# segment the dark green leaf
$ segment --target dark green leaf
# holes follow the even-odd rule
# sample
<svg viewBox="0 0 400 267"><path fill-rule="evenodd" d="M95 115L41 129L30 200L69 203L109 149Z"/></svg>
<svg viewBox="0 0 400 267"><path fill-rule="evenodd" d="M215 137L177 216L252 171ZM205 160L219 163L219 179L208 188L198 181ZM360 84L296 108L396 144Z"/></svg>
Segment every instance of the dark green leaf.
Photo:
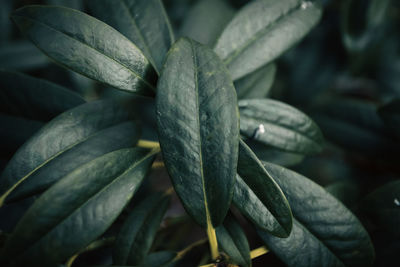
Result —
<svg viewBox="0 0 400 267"><path fill-rule="evenodd" d="M187 14L183 22L180 30L180 34L191 38L203 44L213 45L220 34L226 25L232 18L234 14L234 10L226 0L201 0L194 4Z"/></svg>
<svg viewBox="0 0 400 267"><path fill-rule="evenodd" d="M276 164L288 167L296 165L302 162L305 157L304 155L285 151L269 146L265 145L262 143L253 140L247 139L246 143L252 150L261 161L267 161Z"/></svg>
<svg viewBox="0 0 400 267"><path fill-rule="evenodd" d="M19 198L44 189L82 164L111 151L126 147L134 146L139 137L139 132L134 121L135 103L136 99L123 101L109 100L93 102L85 104L61 114L41 129L17 151L2 174L0 182L0 190L2 194L11 188L23 179L10 198Z"/></svg>
<svg viewBox="0 0 400 267"><path fill-rule="evenodd" d="M310 180L294 172L274 164L268 163L264 163L266 170L275 178L287 197L293 212L294 218L293 230L289 237L285 239L280 239L262 231L257 231L269 249L273 251L277 256L289 266L306 267L319 266L370 266L374 258L374 250L368 234L359 221L343 204L338 201L321 187Z"/></svg>
<svg viewBox="0 0 400 267"><path fill-rule="evenodd" d="M233 216L233 215L228 214L224 221L223 225L216 228L216 231L218 242L222 249L229 257L231 262L232 262L243 267L250 267L251 265L250 250L248 242L245 234L243 230L239 224Z"/></svg>
<svg viewBox="0 0 400 267"><path fill-rule="evenodd" d="M18 117L45 122L53 118L62 112L84 103L85 102L80 96L73 92L58 85L45 80L40 79L16 72L0 70L0 80L1 84L0 99L0 113L2 113Z"/></svg>
<svg viewBox="0 0 400 267"><path fill-rule="evenodd" d="M236 81L235 82L235 86L239 100L240 99L265 98L268 94L273 84L275 76L276 70L276 66L273 62L251 73Z"/></svg>
<svg viewBox="0 0 400 267"><path fill-rule="evenodd" d="M322 148L323 141L323 137L318 127L308 116L296 109L284 103L275 100L267 99L255 99L253 100L243 100L239 101L240 116L240 127L241 133L247 137L273 147L287 151L304 154L310 154L319 152Z"/></svg>
<svg viewBox="0 0 400 267"><path fill-rule="evenodd" d="M234 87L228 72L216 54L209 48L187 38L182 38L175 43L168 54L158 85L158 93L156 99L157 122L159 135L159 139L167 169L172 179L175 189L187 211L200 225L206 226L211 223L214 227L221 224L229 208L232 196L235 179L238 151L239 129L237 101Z"/></svg>
<svg viewBox="0 0 400 267"><path fill-rule="evenodd" d="M290 234L292 226L292 216L290 208L285 196L270 174L266 170L256 156L244 142L240 139L238 167L238 172L237 179L234 191L233 202L238 209L259 227L266 231L270 232L274 235L282 237L286 237Z"/></svg>
<svg viewBox="0 0 400 267"><path fill-rule="evenodd" d="M353 210L353 209L357 202L360 194L359 189L356 184L349 182L335 182L325 187L325 190L339 200L351 210ZM334 173L337 175L339 174ZM339 173L338 170L337 173Z"/></svg>
<svg viewBox="0 0 400 267"><path fill-rule="evenodd" d="M168 251L160 251L158 252L150 253L144 260L140 266L143 267L155 266L166 267L171 267L175 266L178 260L176 252Z"/></svg>
<svg viewBox="0 0 400 267"><path fill-rule="evenodd" d="M377 225L379 229L390 232L392 234L396 237L400 237L400 231L399 227L400 223L400 181L396 180L388 183L380 187L368 195L364 200L362 204L362 209L368 216Z"/></svg>
<svg viewBox="0 0 400 267"><path fill-rule="evenodd" d="M123 225L118 235L114 246L113 255L113 263L121 265L137 265L142 263L150 249L157 231L170 202L170 196L166 194L155 193L144 200L135 207Z"/></svg>
<svg viewBox="0 0 400 267"><path fill-rule="evenodd" d="M14 12L12 17L22 32L30 38L34 44L48 56L60 64L88 77L120 89L147 95L152 94L151 90L155 90L153 84L155 77L154 69L139 49L126 38L111 27L96 19L79 11L67 8L54 6L26 6Z"/></svg>
<svg viewBox="0 0 400 267"><path fill-rule="evenodd" d="M255 70L271 62L304 37L319 20L321 16L322 12L320 5L317 1L312 0L308 1L300 0L260 0L250 2L238 12L222 33L217 42L215 50L227 65L234 80L238 79Z"/></svg>
<svg viewBox="0 0 400 267"><path fill-rule="evenodd" d="M149 152L148 150L140 148L127 148L108 153L85 164L67 175L38 198L16 226L14 232L7 241L1 255L1 262L10 264L10 266L53 266L64 261L85 247L103 233L112 223L120 213L141 183L152 163L156 151Z"/></svg>
<svg viewBox="0 0 400 267"><path fill-rule="evenodd" d="M79 10L82 10L83 8L83 0L46 0L47 4L52 5L63 6Z"/></svg>
<svg viewBox="0 0 400 267"><path fill-rule="evenodd" d="M50 62L48 58L34 45L28 41L15 41L4 45L0 47L0 67L5 69L22 70L30 70L47 66ZM9 14L6 15L9 16Z"/></svg>
<svg viewBox="0 0 400 267"><path fill-rule="evenodd" d="M377 106L373 103L367 101L363 101L350 99L339 99L331 100L316 111L313 117L320 127L327 139L351 151L374 156L387 156L397 152L399 147L396 143L395 145L393 138L388 133L381 119L377 113Z"/></svg>
<svg viewBox="0 0 400 267"><path fill-rule="evenodd" d="M87 1L89 7L95 16L114 28L131 40L143 53L155 68L157 72L160 72L165 55L174 41L174 37L169 20L162 4L161 0L122 0L118 1L112 0L98 0L96 1Z"/></svg>
<svg viewBox="0 0 400 267"><path fill-rule="evenodd" d="M380 116L388 127L393 130L396 135L400 137L400 99L396 99L383 106L378 110L378 112Z"/></svg>

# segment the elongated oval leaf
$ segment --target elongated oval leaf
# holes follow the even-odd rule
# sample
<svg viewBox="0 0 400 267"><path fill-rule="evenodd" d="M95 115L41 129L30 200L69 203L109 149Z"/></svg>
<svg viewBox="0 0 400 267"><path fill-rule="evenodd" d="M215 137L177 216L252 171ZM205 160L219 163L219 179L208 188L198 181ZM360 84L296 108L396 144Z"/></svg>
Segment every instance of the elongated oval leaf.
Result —
<svg viewBox="0 0 400 267"><path fill-rule="evenodd" d="M233 202L238 209L248 218L259 227L279 237L286 237L290 234L292 226L292 216L290 207L282 191L272 177L266 170L256 156L244 142L240 139L238 167L238 172L237 179L234 191Z"/></svg>
<svg viewBox="0 0 400 267"><path fill-rule="evenodd" d="M155 68L158 73L161 69L165 55L174 41L173 31L161 0L122 0L118 1L112 0L98 0L96 1L87 1L89 7L95 16L109 25L115 28L133 42L143 53Z"/></svg>
<svg viewBox="0 0 400 267"><path fill-rule="evenodd" d="M102 234L112 223L120 213L141 183L152 163L156 151L150 152L141 148L129 148L115 151L93 160L70 173L53 186L36 200L32 207L27 211L16 227L3 249L0 262L7 263L12 266L53 266L64 261L75 253L86 247L89 243Z"/></svg>
<svg viewBox="0 0 400 267"><path fill-rule="evenodd" d="M151 95L154 88L155 72L151 65L139 49L125 37L114 29L100 21L79 11L63 7L51 6L26 6L14 12L12 17L22 32L30 38L34 44L48 56L60 64L88 77L120 89L142 94Z"/></svg>
<svg viewBox="0 0 400 267"><path fill-rule="evenodd" d="M218 36L219 36L224 28L232 18L234 15L235 11L231 5L225 0L202 0L195 3L191 9L187 13L182 23L180 33L182 36L186 36L203 44L214 45Z"/></svg>
<svg viewBox="0 0 400 267"><path fill-rule="evenodd" d="M393 237L400 238L400 231L399 227L400 219L400 180L395 180L384 185L380 187L368 195L363 201L361 207L363 212L377 225L379 229L389 232Z"/></svg>
<svg viewBox="0 0 400 267"><path fill-rule="evenodd" d="M239 99L265 98L268 94L273 84L275 76L276 70L276 66L273 62L251 73L236 81L235 82L235 86L237 93Z"/></svg>
<svg viewBox="0 0 400 267"><path fill-rule="evenodd" d="M323 137L318 127L308 116L296 109L288 105L278 101L269 99L256 99L252 100L243 100L239 101L239 106L241 118L240 128L242 134L249 138L256 140L264 144L272 146L286 151L304 154L310 154L319 152L322 148L323 141Z"/></svg>
<svg viewBox="0 0 400 267"><path fill-rule="evenodd" d="M79 95L63 87L48 81L36 78L20 73L12 71L0 70L0 81L1 85L0 96L0 113L4 113L10 115L38 121L46 122L64 111L75 107L86 102Z"/></svg>
<svg viewBox="0 0 400 267"><path fill-rule="evenodd" d="M309 267L314 266L370 266L374 258L374 250L368 234L359 221L344 205L332 196L321 187L310 180L294 172L274 164L268 163L264 163L264 167L275 179L285 193L291 206L295 218L291 235L285 239L279 239L265 232L259 231L261 237L269 249L273 251L280 259L290 266L305 266Z"/></svg>
<svg viewBox="0 0 400 267"><path fill-rule="evenodd" d="M114 246L113 255L113 263L121 265L138 265L142 263L150 249L157 231L170 202L170 195L165 194L155 193L144 200L134 208L122 227L118 235Z"/></svg>
<svg viewBox="0 0 400 267"><path fill-rule="evenodd" d="M133 123L136 98L122 101L114 100L109 100L93 102L79 106L60 115L42 128L17 151L3 172L0 181L0 193L4 193L22 180L21 188L14 197L18 198L43 189L80 165L98 156L123 147L134 146L139 136L137 126Z"/></svg>
<svg viewBox="0 0 400 267"><path fill-rule="evenodd" d="M317 0L282 0L278 1L272 0L257 0L249 3L238 12L222 33L217 42L215 49L216 53L220 56L227 65L234 80L238 79L262 66L271 62L304 37L319 20L322 12L320 5Z"/></svg>
<svg viewBox="0 0 400 267"><path fill-rule="evenodd" d="M250 250L248 242L245 234L243 230L239 224L234 217L229 213L222 225L216 228L216 233L218 242L222 249L229 257L231 262L232 262L243 267L250 267L251 265Z"/></svg>
<svg viewBox="0 0 400 267"><path fill-rule="evenodd" d="M188 213L202 226L212 225L217 226L221 224L229 208L232 196L237 162L239 128L237 103L235 90L225 67L216 54L209 48L187 38L182 38L174 44L167 56L165 64L158 83L158 90L156 101L157 123L160 143L167 169L172 179L175 189Z"/></svg>

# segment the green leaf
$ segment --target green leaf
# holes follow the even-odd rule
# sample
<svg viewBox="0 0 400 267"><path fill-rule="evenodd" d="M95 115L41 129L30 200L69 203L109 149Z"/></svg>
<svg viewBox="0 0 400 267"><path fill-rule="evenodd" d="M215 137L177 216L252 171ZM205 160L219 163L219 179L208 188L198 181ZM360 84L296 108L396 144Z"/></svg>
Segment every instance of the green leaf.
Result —
<svg viewBox="0 0 400 267"><path fill-rule="evenodd" d="M108 153L89 162L68 174L38 198L21 219L3 249L0 262L7 263L11 266L53 266L64 261L82 249L105 232L120 213L141 183L153 161L156 150L149 153L147 149L137 148L127 148Z"/></svg>
<svg viewBox="0 0 400 267"><path fill-rule="evenodd" d="M46 122L64 111L85 103L85 101L77 94L63 87L48 81L32 77L21 73L10 71L0 70L0 79L2 87L0 94L0 113L11 115L16 117L20 117L33 120Z"/></svg>
<svg viewBox="0 0 400 267"><path fill-rule="evenodd" d="M323 141L323 137L317 125L305 114L289 105L275 100L267 99L255 99L253 100L243 100L239 101L240 117L241 115L240 127L241 133L247 137L265 144L285 151L303 154L311 154L321 152Z"/></svg>
<svg viewBox="0 0 400 267"><path fill-rule="evenodd" d="M280 239L260 230L258 232L260 236L266 244L268 248L274 252L277 256L289 266L306 267L319 266L370 266L374 259L374 249L368 234L359 221L343 204L332 196L321 187L310 180L294 172L274 164L268 163L264 163L265 168L275 179L286 195L292 209L294 217L293 230L289 237L285 239Z"/></svg>
<svg viewBox="0 0 400 267"><path fill-rule="evenodd" d="M234 263L243 267L250 267L251 265L250 250L248 242L245 234L243 230L239 224L234 217L230 214L224 220L224 224L216 228L216 231L218 242L224 252L229 256L229 260Z"/></svg>
<svg viewBox="0 0 400 267"><path fill-rule="evenodd" d="M394 134L396 134L399 138L400 136L400 99L395 99L378 109L378 113L383 120L386 126L393 130Z"/></svg>
<svg viewBox="0 0 400 267"><path fill-rule="evenodd" d="M154 69L139 49L120 33L102 22L82 12L63 7L51 6L27 6L17 10L13 13L12 18L23 33L29 37L34 44L48 56L63 66L93 79L120 89L140 94L151 95L155 89L153 84L156 76Z"/></svg>
<svg viewBox="0 0 400 267"><path fill-rule="evenodd" d="M301 0L259 0L250 2L238 12L222 33L217 42L215 47L215 51L227 65L230 72L234 80L238 79L255 70L271 62L299 41L314 27L321 17L322 12L321 7L318 1L311 0L307 1Z"/></svg>
<svg viewBox="0 0 400 267"><path fill-rule="evenodd" d="M116 239L113 252L113 263L121 265L136 265L142 263L150 249L157 231L164 215L169 205L170 199L170 195L165 194L155 193L144 200L133 209L123 225Z"/></svg>
<svg viewBox="0 0 400 267"><path fill-rule="evenodd" d="M152 64L158 73L160 72L165 55L174 41L173 32L167 15L161 0L122 0L118 1L110 0L100 0L96 1L86 1L94 15L96 17L113 27L133 42L143 53Z"/></svg>
<svg viewBox="0 0 400 267"><path fill-rule="evenodd" d="M182 36L186 36L203 44L214 45L218 36L219 36L224 28L232 18L234 15L235 11L231 5L225 0L202 0L195 3L191 9L187 13L182 23L180 33Z"/></svg>
<svg viewBox="0 0 400 267"><path fill-rule="evenodd" d="M283 192L255 155L247 145L240 139L238 167L238 173L234 191L233 202L240 211L255 224L262 229L280 237L288 237L292 228L292 216L290 207Z"/></svg>
<svg viewBox="0 0 400 267"><path fill-rule="evenodd" d="M246 143L252 150L261 161L266 161L283 166L287 167L297 165L301 163L305 157L304 155L291 152L284 151L273 147L272 146L268 146L254 140L246 139Z"/></svg>
<svg viewBox="0 0 400 267"><path fill-rule="evenodd" d="M238 151L239 127L237 103L235 89L226 69L216 54L209 48L187 38L181 38L172 47L168 55L158 83L158 90L156 101L157 123L160 143L165 163L176 191L188 213L202 226L217 226L221 224L229 208L232 196L235 179Z"/></svg>
<svg viewBox="0 0 400 267"><path fill-rule="evenodd" d="M168 251L160 251L158 252L150 253L144 260L140 266L143 267L155 266L166 267L172 267L176 266L178 260L178 255L176 252Z"/></svg>
<svg viewBox="0 0 400 267"><path fill-rule="evenodd" d="M0 47L0 68L6 69L21 70L19 71L31 70L39 68L43 68L47 66L50 62L48 58L44 55L40 51L35 45L28 41L14 41ZM7 19L9 19L9 14L7 14Z"/></svg>
<svg viewBox="0 0 400 267"><path fill-rule="evenodd" d="M0 182L0 193L6 198L8 190L12 190L16 186L10 197L16 199L41 191L82 164L111 151L132 146L137 142L140 133L134 121L135 103L139 99L131 99L122 101L114 100L107 100L88 103L77 107L58 116L42 128L17 151L6 167L2 174Z"/></svg>
<svg viewBox="0 0 400 267"><path fill-rule="evenodd" d="M395 237L400 237L400 231L399 227L400 219L400 180L395 180L384 185L380 187L368 195L363 201L361 207L363 212L377 225L379 229L388 232Z"/></svg>
<svg viewBox="0 0 400 267"><path fill-rule="evenodd" d="M365 155L374 156L382 156L386 158L397 153L399 146L394 140L392 136L388 133L382 120L377 113L377 106L372 102L350 99L345 99L337 98L331 100L316 110L312 116L321 128L323 133L328 140L352 152L357 152Z"/></svg>
<svg viewBox="0 0 400 267"><path fill-rule="evenodd" d="M271 63L253 72L248 74L239 80L235 81L235 86L237 93L239 99L265 98L268 94L273 84L276 72L276 63Z"/></svg>

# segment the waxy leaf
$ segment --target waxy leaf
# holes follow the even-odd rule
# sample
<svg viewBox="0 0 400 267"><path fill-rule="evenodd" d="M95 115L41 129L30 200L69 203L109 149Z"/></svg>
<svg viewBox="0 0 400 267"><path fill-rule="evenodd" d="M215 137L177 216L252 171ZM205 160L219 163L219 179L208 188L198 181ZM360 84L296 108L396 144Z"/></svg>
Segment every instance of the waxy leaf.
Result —
<svg viewBox="0 0 400 267"><path fill-rule="evenodd" d="M289 266L303 267L324 266L370 266L374 258L374 250L368 234L359 221L343 204L332 196L321 187L310 180L292 171L270 163L264 163L264 167L275 179L287 197L291 207L294 217L293 230L289 237L284 239L280 239L260 230L258 232L260 236L266 244L268 248L274 252L277 256Z"/></svg>
<svg viewBox="0 0 400 267"><path fill-rule="evenodd" d="M292 226L292 216L290 208L285 196L282 191L274 180L273 176L270 175L256 156L244 142L240 139L238 166L238 173L234 191L233 202L238 209L249 219L260 228L273 234L280 237L286 237L290 234Z"/></svg>
<svg viewBox="0 0 400 267"><path fill-rule="evenodd" d="M10 71L0 70L0 82L1 86L0 95L0 123L4 126L0 130L0 137L2 141L0 146L2 155L11 157L20 146L41 127L48 121L64 111L86 102L80 96L73 92L53 83L40 79L35 78L21 73Z"/></svg>
<svg viewBox="0 0 400 267"><path fill-rule="evenodd" d="M319 152L322 148L323 142L323 137L318 127L308 116L296 109L284 103L275 100L267 99L256 99L252 100L243 100L239 101L240 117L241 115L240 127L241 133L247 137L267 145L286 151L304 154L311 154Z"/></svg>
<svg viewBox="0 0 400 267"><path fill-rule="evenodd" d="M180 29L180 33L182 36L186 36L203 44L214 45L218 36L219 36L224 28L232 18L234 15L235 11L227 0L200 0L194 4L192 8L188 11Z"/></svg>
<svg viewBox="0 0 400 267"><path fill-rule="evenodd" d="M268 94L273 84L276 72L276 66L273 62L251 73L236 81L235 82L235 86L237 93L239 99L265 98Z"/></svg>
<svg viewBox="0 0 400 267"><path fill-rule="evenodd" d="M363 201L361 207L364 213L377 225L379 229L388 232L395 237L400 237L400 231L399 227L400 219L400 180L395 180L384 185L380 187L368 195Z"/></svg>
<svg viewBox="0 0 400 267"><path fill-rule="evenodd" d="M48 56L63 66L86 76L122 90L148 95L154 94L155 71L141 51L124 36L108 25L82 12L63 7L51 6L27 6L14 11L12 17L22 32L29 37L34 44Z"/></svg>
<svg viewBox="0 0 400 267"><path fill-rule="evenodd" d="M221 224L229 208L232 196L235 179L238 152L239 126L236 93L229 75L223 64L215 53L210 49L192 40L185 38L180 38L173 46L167 56L165 64L158 83L158 90L156 101L157 123L160 143L165 163L176 191L188 213L194 218L196 222L205 227L210 225L217 226Z"/></svg>
<svg viewBox="0 0 400 267"><path fill-rule="evenodd" d="M397 136L400 137L400 99L395 99L383 106L378 110L378 112L380 116L383 120L385 124L386 125L391 129L392 129Z"/></svg>
<svg viewBox="0 0 400 267"><path fill-rule="evenodd" d="M17 151L3 172L0 181L0 194L4 193L20 183L10 197L17 199L41 191L65 175L84 163L111 151L132 146L137 142L140 133L134 121L135 105L136 98L122 101L114 100L107 100L88 103L77 107L60 115L44 126Z"/></svg>
<svg viewBox="0 0 400 267"><path fill-rule="evenodd" d="M64 111L75 107L86 102L79 95L63 87L48 81L32 77L18 72L10 71L0 70L0 82L1 86L0 95L0 113L2 113L18 117L39 121L46 122Z"/></svg>
<svg viewBox="0 0 400 267"><path fill-rule="evenodd" d="M157 231L170 202L170 195L165 194L155 193L144 200L133 209L123 225L116 239L113 252L113 263L121 265L137 265L142 263L150 249Z"/></svg>
<svg viewBox="0 0 400 267"><path fill-rule="evenodd" d="M99 0L95 1L86 1L94 15L96 17L103 21L117 30L129 39L142 51L145 56L153 65L157 72L160 72L165 55L174 41L173 31L161 0Z"/></svg>
<svg viewBox="0 0 400 267"><path fill-rule="evenodd" d="M16 226L14 231L7 241L3 249L0 262L14 266L53 266L64 261L82 249L106 231L123 209L143 180L153 161L156 151L149 152L146 148L127 148L108 153L85 164L67 175L40 196L28 210Z"/></svg>
<svg viewBox="0 0 400 267"><path fill-rule="evenodd" d="M320 19L322 12L320 5L317 0L311 0L307 1L301 0L260 0L250 2L238 12L222 33L217 42L215 47L215 51L227 65L233 79L235 80L271 62L303 38Z"/></svg>
<svg viewBox="0 0 400 267"><path fill-rule="evenodd" d="M224 221L222 225L216 228L216 233L219 244L221 248L229 257L229 261L235 264L239 265L243 267L250 267L251 265L250 250L248 242L245 234L239 223L236 220L231 214L228 214Z"/></svg>

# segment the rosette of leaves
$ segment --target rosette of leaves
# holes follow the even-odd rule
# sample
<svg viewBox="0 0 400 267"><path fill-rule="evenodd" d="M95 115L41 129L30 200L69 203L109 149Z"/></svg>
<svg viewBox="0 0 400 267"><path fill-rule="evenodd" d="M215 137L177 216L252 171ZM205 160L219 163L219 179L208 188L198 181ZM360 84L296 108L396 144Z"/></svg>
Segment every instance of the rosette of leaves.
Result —
<svg viewBox="0 0 400 267"><path fill-rule="evenodd" d="M280 1L266 0L253 1L229 16L205 40L214 47L197 42L198 36L175 38L162 2L158 0L102 0L87 2L91 16L84 12L61 6L27 6L14 11L12 18L24 35L56 63L99 82L136 95L132 98L93 101L65 111L46 124L20 147L4 170L0 182L1 203L5 204L32 196L36 199L9 234L1 251L0 262L2 266L54 266L64 263L71 266L78 255L103 245L111 245L113 264L132 266L195 266L201 261L188 260L188 255L205 242L200 239L182 250L165 248L159 250L153 245L159 229L164 227L163 218L167 211L171 194L175 193L189 216L205 230L210 250L209 265L251 266L251 259L268 251L265 247L251 250L241 224L245 222L228 212L232 205L253 224L275 242L265 242L280 257L276 247L302 229L298 223L306 224L298 214L299 203L293 203L292 192L299 186L279 182L290 175L272 170L261 161L245 141L253 140L283 153L291 153L303 156L320 152L324 141L318 127L307 115L286 104L268 99L238 100L237 92L243 98L256 98L268 94L276 69L273 61L305 36L320 19L322 11L318 1L285 0ZM152 194L142 200L133 196L145 179L157 154L161 154L163 162L173 186L165 192ZM158 141L139 140L143 115L139 105L143 96L154 103ZM346 210L346 215L359 231L359 235L348 235L350 241L363 242L368 263L373 254L367 243L368 237L352 214ZM347 262L359 262L360 255L345 254ZM106 232L118 235L109 242L102 242ZM315 249L313 256L325 256L326 251ZM315 192L307 192L313 197L323 193L315 186ZM312 237L303 241L311 247L316 240Z"/></svg>

